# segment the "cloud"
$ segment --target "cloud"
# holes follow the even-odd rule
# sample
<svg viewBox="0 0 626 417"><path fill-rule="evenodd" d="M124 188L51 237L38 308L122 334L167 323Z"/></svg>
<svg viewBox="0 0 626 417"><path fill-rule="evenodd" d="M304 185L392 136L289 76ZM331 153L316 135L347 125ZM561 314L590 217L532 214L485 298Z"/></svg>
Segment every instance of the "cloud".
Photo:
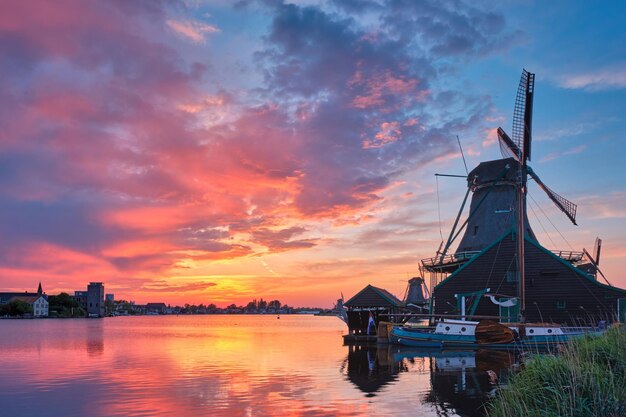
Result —
<svg viewBox="0 0 626 417"><path fill-rule="evenodd" d="M626 64L620 64L614 66L596 69L575 74L564 75L558 79L558 83L561 87L569 89L581 89L589 91L602 91L607 90L622 89L626 88Z"/></svg>
<svg viewBox="0 0 626 417"><path fill-rule="evenodd" d="M184 21L170 19L166 21L167 26L180 35L196 43L201 43L205 41L206 35L221 32L218 27L201 22L188 20Z"/></svg>
<svg viewBox="0 0 626 417"><path fill-rule="evenodd" d="M588 147L588 145L585 144L561 151L554 152L547 155L541 158L538 162L547 162L565 156L577 154L584 152Z"/></svg>
<svg viewBox="0 0 626 417"><path fill-rule="evenodd" d="M214 286L219 285L212 282L205 282L203 281L179 285L174 284L170 284L164 281L154 281L149 284L142 287L141 290L143 292L156 293L166 293L175 292L179 293L190 292L194 292L201 291Z"/></svg>
<svg viewBox="0 0 626 417"><path fill-rule="evenodd" d="M272 252L278 252L286 250L314 247L316 243L315 239L307 239L293 240L294 236L304 233L307 229L297 226L279 230L273 230L266 228L260 228L253 231L252 236L254 241L265 246Z"/></svg>
<svg viewBox="0 0 626 417"><path fill-rule="evenodd" d="M37 276L52 281L56 288L82 287L85 277L101 277L116 287L132 279L148 285L188 270L266 254L313 248L321 244L312 231L315 225L326 221L338 228L371 219L370 211L405 172L450 154L455 134L480 130L490 110L489 99L448 88L438 75L477 53L484 54L509 46L514 35L506 31L502 16L460 3L454 9L430 1L417 8L413 2L390 1L382 8L368 1L368 20L360 21L345 12L357 2L340 7L312 6L266 2L253 11L266 28L256 55L241 57L263 79L253 86L228 88L229 75L222 67L224 51L202 42L219 28L194 20L194 10L166 2L1 2L0 7L0 95L0 198L1 268L6 279ZM191 54L175 40L178 35L197 43ZM233 13L252 13L251 6L234 8ZM446 31L457 26L462 42Z"/></svg>
<svg viewBox="0 0 626 417"><path fill-rule="evenodd" d="M408 0L391 0L385 6L387 11L384 15L385 25L392 34L425 52L431 57L465 57L488 54L508 48L520 38L520 32L509 32L503 15L465 4L461 2L449 3L434 1L427 1L415 2Z"/></svg>
<svg viewBox="0 0 626 417"><path fill-rule="evenodd" d="M587 121L567 124L567 125L544 130L533 136L533 140L544 141L549 141L578 136L591 132L599 128L604 126L608 123L614 123L619 120L612 118L603 118L599 120Z"/></svg>
<svg viewBox="0 0 626 417"><path fill-rule="evenodd" d="M591 218L598 219L622 219L626 218L626 192L617 191L602 195L591 195L579 197L577 200L579 206L583 207L586 212L593 213Z"/></svg>

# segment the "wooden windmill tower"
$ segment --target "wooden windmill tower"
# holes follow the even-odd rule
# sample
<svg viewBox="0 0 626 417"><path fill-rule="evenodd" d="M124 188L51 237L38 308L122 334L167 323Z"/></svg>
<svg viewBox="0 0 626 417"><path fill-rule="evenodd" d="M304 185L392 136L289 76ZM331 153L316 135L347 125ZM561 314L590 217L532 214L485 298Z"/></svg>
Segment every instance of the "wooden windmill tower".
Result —
<svg viewBox="0 0 626 417"><path fill-rule="evenodd" d="M555 204L575 225L577 205L551 190L526 163L531 159L532 119L535 74L523 70L516 97L513 119L512 139L500 126L497 131L503 159L482 162L467 175L467 192L447 241L436 257L423 260L423 265L428 271L439 275L432 284L436 285L444 277L455 270L513 228L517 228L520 213L522 213L523 234L535 240L535 235L528 221L526 210L527 178L529 174ZM470 192L472 193L469 214L464 223L456 230ZM566 252L560 251L569 262L579 262L582 257L582 252ZM449 254L450 247L463 230L465 231L454 254Z"/></svg>

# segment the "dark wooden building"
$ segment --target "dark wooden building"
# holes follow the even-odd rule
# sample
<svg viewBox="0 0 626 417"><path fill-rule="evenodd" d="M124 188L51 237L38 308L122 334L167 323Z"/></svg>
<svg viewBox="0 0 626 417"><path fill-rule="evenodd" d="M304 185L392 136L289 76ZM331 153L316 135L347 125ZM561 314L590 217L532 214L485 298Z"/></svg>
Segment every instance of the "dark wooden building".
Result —
<svg viewBox="0 0 626 417"><path fill-rule="evenodd" d="M619 312L623 321L626 314L626 290L602 284L593 276L574 266L543 247L532 238L526 237L525 241L526 275L525 283L526 293L526 320L530 322L550 322L574 325L586 325L595 324L600 320L616 321ZM437 315L452 314L461 314L457 295L475 293L489 289L490 293L499 294L496 300L504 300L508 296L513 298L518 296L518 278L516 256L516 233L511 231L497 240L467 262L435 287L433 294L433 313ZM481 294L474 315L478 315L510 317L511 321L516 321L519 307L502 307L492 302L490 298ZM470 295L466 300L466 314L474 301Z"/></svg>
<svg viewBox="0 0 626 417"><path fill-rule="evenodd" d="M386 290L370 285L368 285L346 302L343 304L347 309L347 322L350 334L367 334L370 313L373 317L377 327L380 315L387 318L389 314L395 314L400 312L403 307L403 302Z"/></svg>

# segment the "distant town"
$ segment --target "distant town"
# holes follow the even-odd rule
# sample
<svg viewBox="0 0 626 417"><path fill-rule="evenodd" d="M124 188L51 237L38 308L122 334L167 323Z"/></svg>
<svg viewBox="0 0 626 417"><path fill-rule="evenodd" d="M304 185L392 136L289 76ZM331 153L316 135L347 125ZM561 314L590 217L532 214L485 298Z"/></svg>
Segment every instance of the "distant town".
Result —
<svg viewBox="0 0 626 417"><path fill-rule="evenodd" d="M212 303L195 305L174 306L161 302L153 302L145 304L137 304L133 301L122 300L115 300L114 294L105 292L103 282L90 282L85 290L76 290L73 295L63 292L57 295L49 295L44 292L40 282L36 292L0 292L0 318L79 318L86 317L95 318L119 316L150 315L176 315L215 314L330 314L332 310L319 308L295 308L282 303L278 300L267 301L262 299L249 301L246 306L231 304L225 308L221 308Z"/></svg>

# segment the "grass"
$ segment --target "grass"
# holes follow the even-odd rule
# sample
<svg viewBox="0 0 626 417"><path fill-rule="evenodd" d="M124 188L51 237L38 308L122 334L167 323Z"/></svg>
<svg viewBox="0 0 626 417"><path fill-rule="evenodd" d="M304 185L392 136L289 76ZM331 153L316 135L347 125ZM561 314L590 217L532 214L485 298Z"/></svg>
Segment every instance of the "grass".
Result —
<svg viewBox="0 0 626 417"><path fill-rule="evenodd" d="M581 417L585 416L620 417L626 416L626 328L614 326L600 336L588 336L572 341L559 355L535 355L525 362L524 367L512 378L507 386L500 389L498 394L488 406L488 416L493 417L528 416L533 417Z"/></svg>

